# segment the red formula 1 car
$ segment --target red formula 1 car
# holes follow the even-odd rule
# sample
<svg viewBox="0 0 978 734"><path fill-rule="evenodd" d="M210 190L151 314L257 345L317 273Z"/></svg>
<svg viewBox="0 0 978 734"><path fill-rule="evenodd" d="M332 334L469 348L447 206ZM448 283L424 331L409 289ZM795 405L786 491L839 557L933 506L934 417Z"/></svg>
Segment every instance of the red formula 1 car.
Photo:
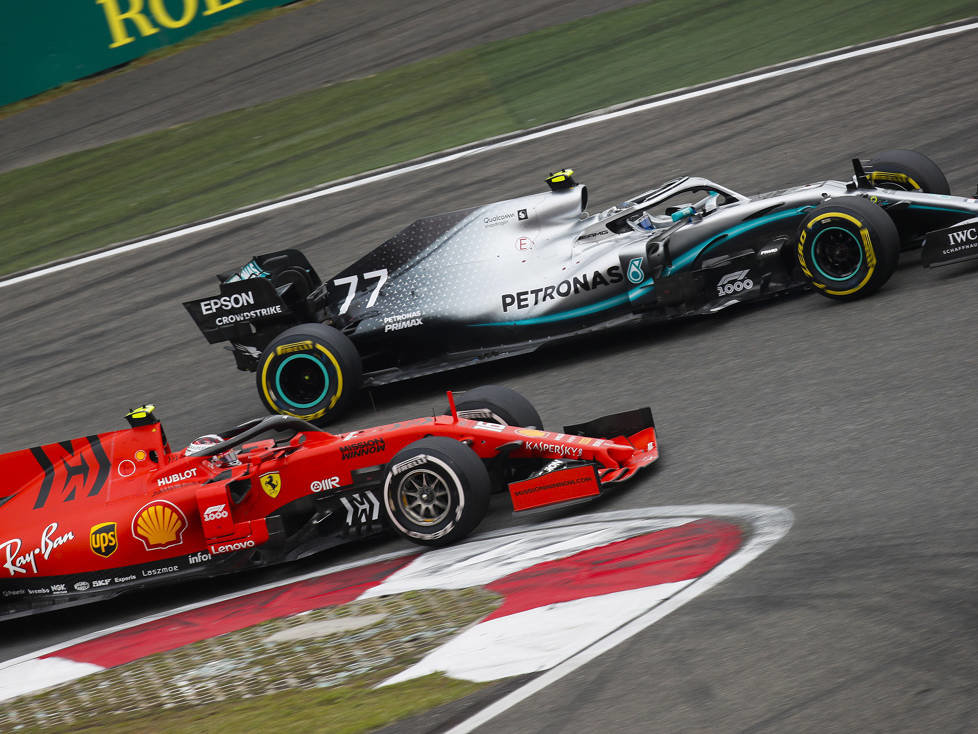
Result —
<svg viewBox="0 0 978 734"><path fill-rule="evenodd" d="M602 494L609 484L624 480L659 458L654 426L649 408L616 414L554 432L541 431L539 415L527 399L507 388L488 386L465 393L456 405L450 392L448 414L333 435L295 417L275 416L253 420L224 433L202 436L182 451L172 452L151 405L127 415L131 427L0 455L5 492L0 495L0 615L11 616L110 596L152 583L199 576L206 577L300 558L348 540L392 530L421 545L438 546L455 542L472 532L486 514L492 488L508 489L515 512L582 501Z"/></svg>

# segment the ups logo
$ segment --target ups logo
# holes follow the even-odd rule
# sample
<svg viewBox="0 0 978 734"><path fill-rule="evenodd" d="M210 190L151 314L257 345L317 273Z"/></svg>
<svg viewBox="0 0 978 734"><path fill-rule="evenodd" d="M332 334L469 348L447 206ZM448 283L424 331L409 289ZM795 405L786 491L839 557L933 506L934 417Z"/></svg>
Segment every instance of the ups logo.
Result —
<svg viewBox="0 0 978 734"><path fill-rule="evenodd" d="M90 547L93 553L106 558L112 555L118 548L118 541L117 524L114 522L106 522L92 527L90 533Z"/></svg>

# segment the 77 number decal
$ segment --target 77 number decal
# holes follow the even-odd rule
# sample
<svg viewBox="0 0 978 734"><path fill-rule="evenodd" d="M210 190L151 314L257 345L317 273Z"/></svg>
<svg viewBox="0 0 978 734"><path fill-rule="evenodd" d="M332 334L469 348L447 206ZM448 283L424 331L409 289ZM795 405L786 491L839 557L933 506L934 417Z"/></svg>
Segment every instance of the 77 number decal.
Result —
<svg viewBox="0 0 978 734"><path fill-rule="evenodd" d="M375 304L383 285L388 281L388 272L385 268L365 273L361 276L356 275L336 278L331 282L338 286L348 286L348 292L339 310L340 315L345 314L349 309L357 292L360 278L365 281L376 280L376 284L370 293L366 306L368 309Z"/></svg>

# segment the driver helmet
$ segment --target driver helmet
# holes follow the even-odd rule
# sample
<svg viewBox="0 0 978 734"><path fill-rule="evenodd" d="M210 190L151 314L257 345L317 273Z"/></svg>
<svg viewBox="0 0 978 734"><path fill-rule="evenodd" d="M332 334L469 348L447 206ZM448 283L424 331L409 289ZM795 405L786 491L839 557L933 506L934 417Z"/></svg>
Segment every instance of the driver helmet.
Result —
<svg viewBox="0 0 978 734"><path fill-rule="evenodd" d="M634 223L643 230L651 231L655 229L655 226L651 214L646 210Z"/></svg>
<svg viewBox="0 0 978 734"><path fill-rule="evenodd" d="M188 445L184 452L184 456L197 456L210 447L223 442L223 440L218 434L207 434L197 438ZM237 457L237 451L230 449L210 457L211 463L217 467L222 468L239 465L240 461Z"/></svg>

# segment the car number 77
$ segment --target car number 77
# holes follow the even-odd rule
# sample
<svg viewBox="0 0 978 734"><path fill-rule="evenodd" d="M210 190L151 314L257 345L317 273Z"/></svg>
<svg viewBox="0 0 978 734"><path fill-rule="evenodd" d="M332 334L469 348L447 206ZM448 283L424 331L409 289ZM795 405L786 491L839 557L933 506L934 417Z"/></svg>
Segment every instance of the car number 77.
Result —
<svg viewBox="0 0 978 734"><path fill-rule="evenodd" d="M388 279L388 272L386 268L378 270L367 272L360 276L348 276L334 279L332 283L338 286L343 285L348 286L348 292L343 302L340 307L339 314L345 314L349 309L353 301L357 291L358 282L361 277L366 281L377 278L377 282L370 294L366 305L367 309L371 307L375 304L381 289Z"/></svg>

